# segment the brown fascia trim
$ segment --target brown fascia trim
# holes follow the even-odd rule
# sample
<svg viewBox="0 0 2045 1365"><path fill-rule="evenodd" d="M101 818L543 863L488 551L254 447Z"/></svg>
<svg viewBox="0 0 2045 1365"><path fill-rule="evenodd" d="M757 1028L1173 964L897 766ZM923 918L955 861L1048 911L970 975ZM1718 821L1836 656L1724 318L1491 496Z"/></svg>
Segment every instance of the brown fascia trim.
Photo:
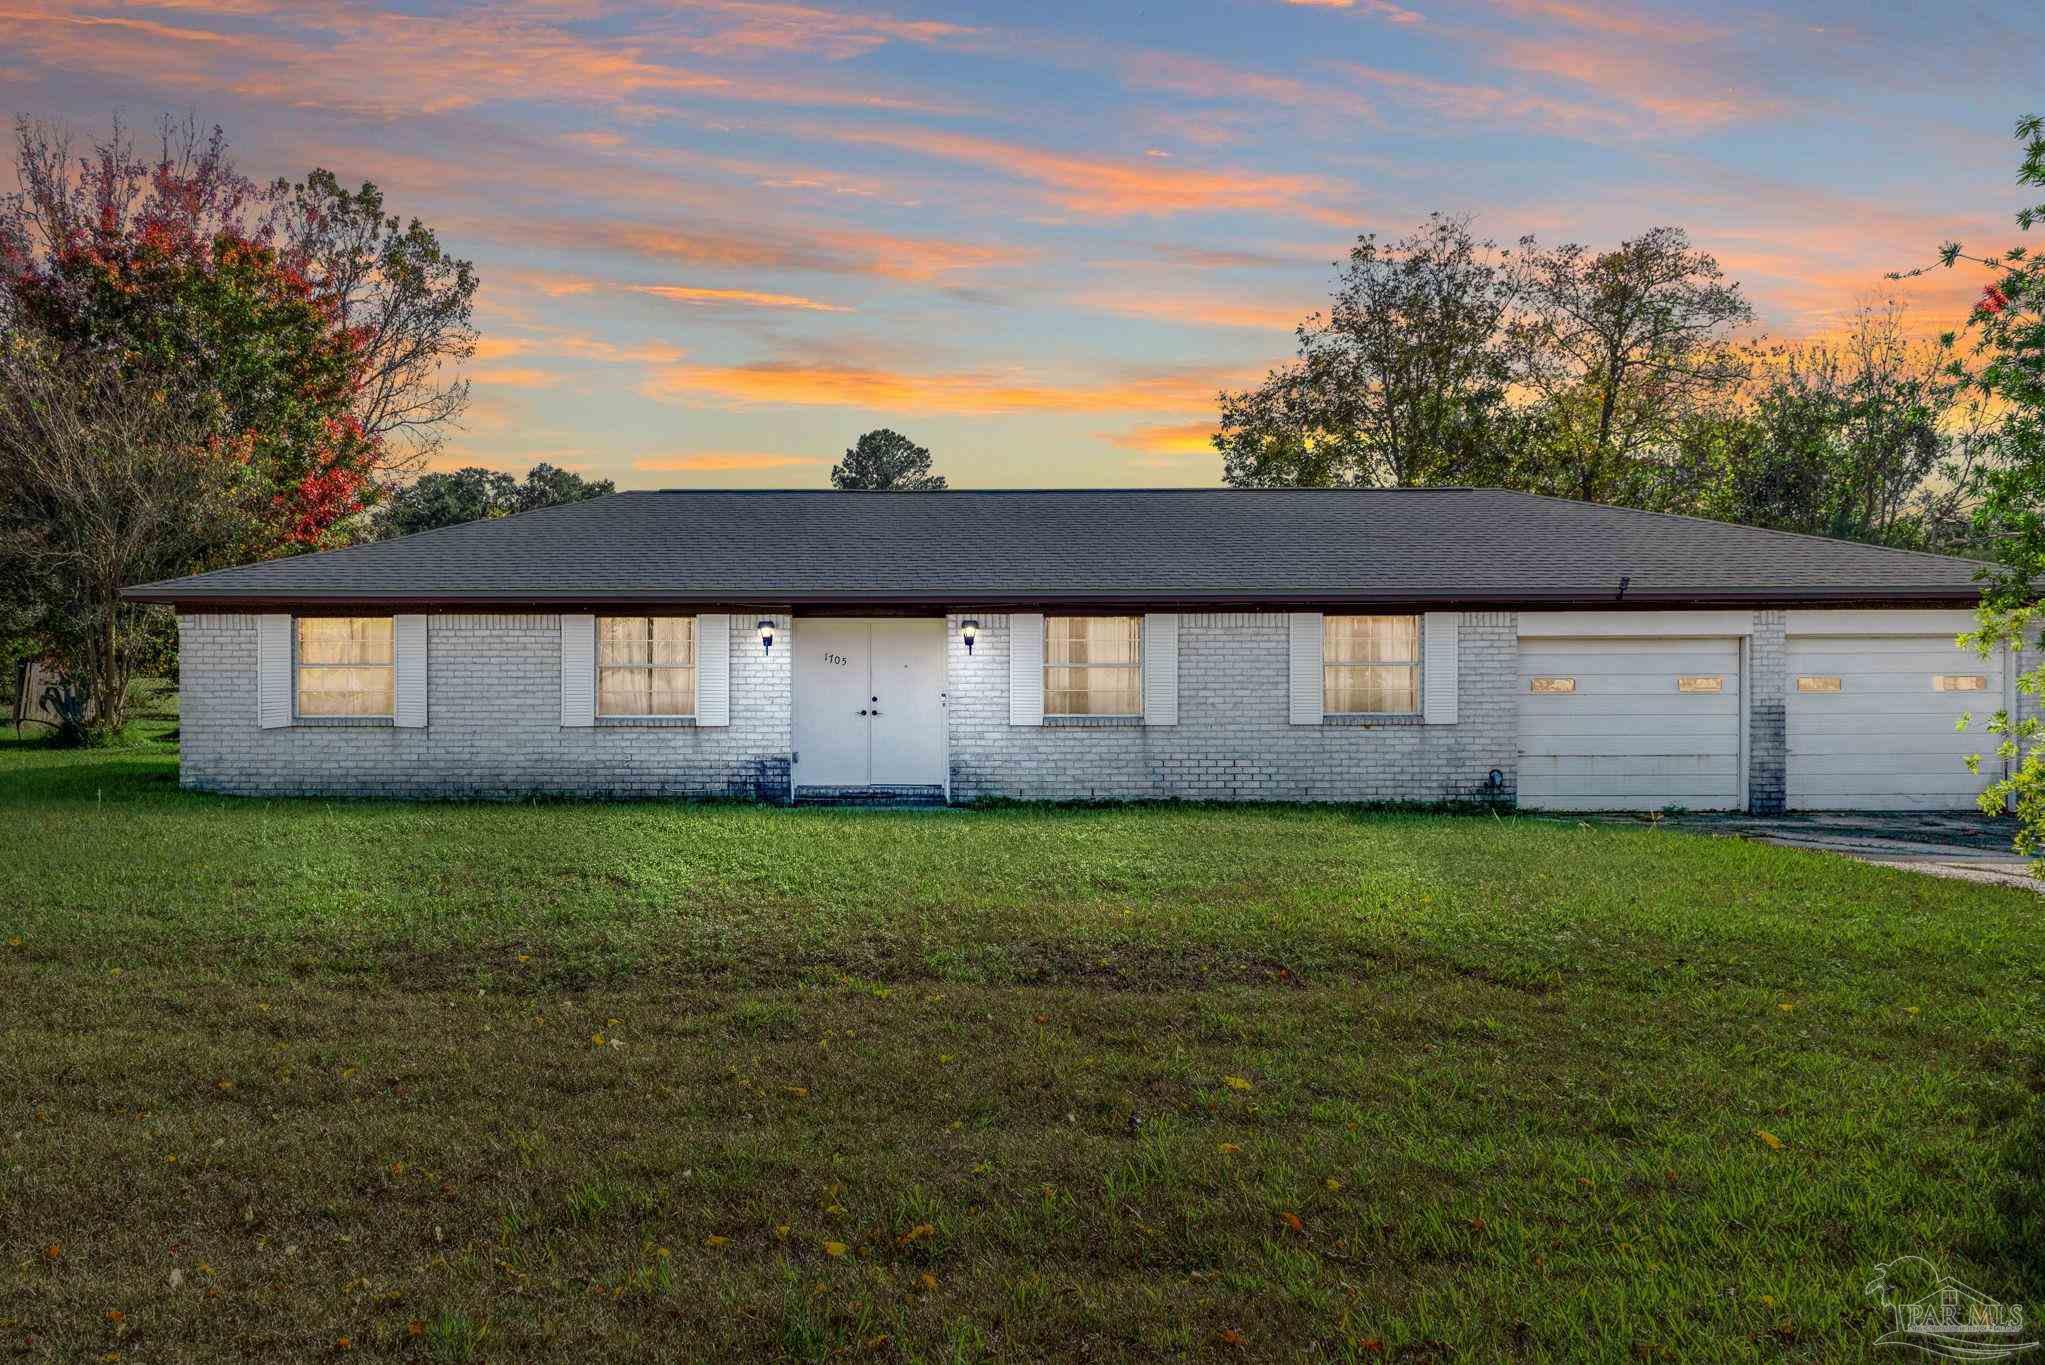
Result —
<svg viewBox="0 0 2045 1365"><path fill-rule="evenodd" d="M1422 596L1365 596L1319 595L1245 597L1227 594L1056 596L910 596L818 594L770 598L728 598L668 596L536 598L530 595L253 597L182 597L174 594L123 592L129 602L172 606L184 613L239 613L352 614L366 611L420 613L645 613L650 609L839 615L858 614L934 615L949 612L1156 610L1250 611L1359 609L1390 610L1699 610L1767 606L1845 608L1974 608L1979 595L1942 587L1877 591L1862 589L1768 589L1707 593L1635 591L1623 597L1566 593L1481 597L1445 593Z"/></svg>

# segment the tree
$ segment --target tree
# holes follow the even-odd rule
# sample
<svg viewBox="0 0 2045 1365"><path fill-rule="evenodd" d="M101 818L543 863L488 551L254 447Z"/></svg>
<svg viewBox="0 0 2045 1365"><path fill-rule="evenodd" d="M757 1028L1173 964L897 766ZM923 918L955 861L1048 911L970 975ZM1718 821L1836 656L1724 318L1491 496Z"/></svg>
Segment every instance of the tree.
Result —
<svg viewBox="0 0 2045 1365"><path fill-rule="evenodd" d="M473 466L446 473L426 473L408 485L394 489L374 514L375 537L383 539L608 495L617 491L612 480L590 480L543 462L531 468L522 484L510 474Z"/></svg>
<svg viewBox="0 0 2045 1365"><path fill-rule="evenodd" d="M241 551L244 557L335 543L376 493L375 479L414 464L466 402L466 386L445 372L473 353L473 270L447 254L429 228L388 216L373 184L349 193L330 172L315 170L302 183L259 186L234 167L223 132L164 120L156 158L141 155L123 126L74 164L66 135L21 119L16 123L18 193L0 199L0 328L32 324L75 359L115 353L160 366L175 358L207 382L184 386L223 430L253 436L256 470L269 478L270 530Z"/></svg>
<svg viewBox="0 0 2045 1365"><path fill-rule="evenodd" d="M1980 404L1967 402L1949 342L1918 343L1908 337L1900 304L1863 303L1844 338L1777 347L1758 357L1759 379L1748 408L1726 427L1721 461L1698 509L1710 515L1755 526L1921 549L1945 543L1955 534L1968 493L1967 465L1979 447Z"/></svg>
<svg viewBox="0 0 2045 1365"><path fill-rule="evenodd" d="M249 219L260 194L232 165L219 131L203 142L192 128L165 124L161 152L154 164L137 155L123 129L72 168L64 139L21 120L16 129L20 192L0 202L0 325L10 334L28 331L85 371L113 362L169 381L196 419L227 439L247 438L251 470L249 543L231 549L243 557L330 543L339 524L360 508L380 451L350 411L357 370L357 343Z"/></svg>
<svg viewBox="0 0 2045 1365"><path fill-rule="evenodd" d="M855 445L846 451L842 462L833 466L829 475L835 488L846 491L935 492L947 489L945 476L932 473L931 453L901 434L888 429L878 429L861 435Z"/></svg>
<svg viewBox="0 0 2045 1365"><path fill-rule="evenodd" d="M1968 320L1978 365L1966 382L1997 405L2004 417L1994 434L1994 459L1977 471L1974 482L1982 495L1975 524L2002 567L1987 584L1976 631L1962 638L1987 654L2007 646L2045 650L2045 603L2040 602L2040 585L2045 582L2045 258L2018 245L1997 256L1971 256L1956 242L1943 245L1938 262L1949 270L1964 261L1991 275ZM2007 777L1988 786L1979 801L1982 809L1993 814L2012 804L2020 823L2015 848L2033 856L2045 851L2045 726L2035 717L2021 719L1999 711L1985 728L1999 738L1995 755L2011 765ZM2024 148L2017 181L2024 186L2045 186L2045 120L2035 115L2019 119L2014 133ZM2024 672L2015 685L2023 695L2045 699L2045 663ZM2020 210L2015 218L2022 232L2045 220L2045 203Z"/></svg>
<svg viewBox="0 0 2045 1365"><path fill-rule="evenodd" d="M1595 502L1638 501L1639 463L1669 452L1686 419L1733 388L1749 371L1729 333L1752 320L1752 308L1710 255L1694 250L1680 227L1657 227L1607 253L1568 243L1543 252L1523 238L1524 300L1508 327L1518 352L1517 378L1538 398L1545 437L1533 464L1517 475L1523 485Z"/></svg>
<svg viewBox="0 0 2045 1365"><path fill-rule="evenodd" d="M438 447L447 425L459 417L468 400L468 383L446 372L474 354L473 301L478 282L470 262L449 255L432 230L415 218L406 223L386 212L382 191L367 181L351 194L329 170L316 168L298 185L275 181L267 193L274 207L273 225L284 256L332 312L333 324L355 341L357 371L352 413L364 432L379 443L400 436L416 458Z"/></svg>
<svg viewBox="0 0 2045 1365"><path fill-rule="evenodd" d="M0 532L0 588L18 605L38 652L62 664L57 708L64 717L62 738L85 743L118 733L126 721L129 684L160 645L144 611L120 600L126 585L178 575L241 536L254 443L218 437L199 404L178 388L184 376L100 357L81 365L52 340L18 328L0 342Z"/></svg>
<svg viewBox="0 0 2045 1365"><path fill-rule="evenodd" d="M1297 329L1298 357L1251 391L1221 394L1219 428L1212 441L1224 459L1224 481L1236 486L1419 485L1483 480L1511 444L1512 416L1505 403L1513 372L1504 329L1522 286L1516 262L1493 243L1475 239L1467 219L1436 214L1409 236L1384 246L1369 232L1360 236L1337 280L1329 314L1310 317Z"/></svg>

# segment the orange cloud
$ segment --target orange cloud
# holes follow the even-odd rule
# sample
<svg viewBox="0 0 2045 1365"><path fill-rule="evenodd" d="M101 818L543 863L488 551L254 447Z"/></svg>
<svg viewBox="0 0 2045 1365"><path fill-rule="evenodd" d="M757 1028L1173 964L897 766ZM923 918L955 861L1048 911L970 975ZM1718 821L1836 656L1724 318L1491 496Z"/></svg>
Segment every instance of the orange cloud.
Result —
<svg viewBox="0 0 2045 1365"><path fill-rule="evenodd" d="M1442 80L1413 73L1351 64L1342 69L1362 80L1404 97L1404 103L1422 109L1432 118L1485 123L1529 123L1566 133L1642 131L1638 117L1624 109L1537 93L1520 86L1491 86Z"/></svg>
<svg viewBox="0 0 2045 1365"><path fill-rule="evenodd" d="M741 227L712 224L678 227L626 221L594 222L560 221L522 223L522 234L545 245L573 249L596 249L723 269L813 271L823 273L874 276L922 284L953 273L1018 264L1030 258L1028 251L1012 247L840 229L797 233L762 224Z"/></svg>
<svg viewBox="0 0 2045 1365"><path fill-rule="evenodd" d="M823 463L821 457L791 455L765 452L698 452L687 454L637 458L632 461L632 469L645 472L724 472L805 466Z"/></svg>
<svg viewBox="0 0 2045 1365"><path fill-rule="evenodd" d="M1318 177L1268 174L1239 170L1203 170L1052 152L986 138L927 129L834 127L820 130L823 136L858 145L877 145L969 165L1046 186L1054 203L1071 212L1109 217L1168 216L1181 213L1280 210L1333 221L1348 221L1348 216L1323 207L1315 197L1333 195L1338 187Z"/></svg>
<svg viewBox="0 0 2045 1365"><path fill-rule="evenodd" d="M845 407L914 414L994 415L1027 412L1185 411L1212 406L1217 389L1228 380L1212 372L1187 370L1135 375L1093 383L1053 384L1006 372L919 373L816 362L777 360L728 366L678 365L655 370L641 391L651 398L687 403L784 404Z"/></svg>
<svg viewBox="0 0 2045 1365"><path fill-rule="evenodd" d="M733 21L720 26L714 24L706 34L677 41L688 50L707 55L752 55L765 52L788 53L841 61L861 55L895 40L926 46L977 34L978 29L937 20L902 20L788 3L764 3L753 0L697 0L691 9Z"/></svg>
<svg viewBox="0 0 2045 1365"><path fill-rule="evenodd" d="M1311 7L1347 10L1354 8L1360 8L1396 24L1417 24L1424 21L1424 16L1415 11L1404 8L1387 0L1284 0L1287 4L1298 7Z"/></svg>
<svg viewBox="0 0 2045 1365"><path fill-rule="evenodd" d="M848 307L820 302L803 296L745 290L666 285L624 286L628 291L680 302L696 304L729 304L754 307L777 308L834 313L851 311Z"/></svg>
<svg viewBox="0 0 2045 1365"><path fill-rule="evenodd" d="M1120 315L1202 327L1292 332L1311 309L1248 301L1206 298L1161 290L1154 293L1135 294L1101 293L1082 295L1077 301L1085 306Z"/></svg>
<svg viewBox="0 0 2045 1365"><path fill-rule="evenodd" d="M1123 67L1123 80L1134 86L1205 100L1249 98L1291 109L1339 112L1357 118L1374 118L1372 106L1353 92L1323 84L1313 84L1286 76L1278 76L1176 53L1144 52L1128 60Z"/></svg>
<svg viewBox="0 0 2045 1365"><path fill-rule="evenodd" d="M507 367L485 367L464 372L464 377L476 384L525 389L552 387L560 382L560 376L554 372L537 368L511 366Z"/></svg>
<svg viewBox="0 0 2045 1365"><path fill-rule="evenodd" d="M126 78L141 70L158 83L293 106L336 109L380 117L450 112L497 100L553 100L655 115L662 101L705 99L802 107L842 107L921 112L958 112L957 105L819 80L782 82L709 73L666 61L663 48L687 47L643 36L587 37L555 21L557 16L500 7L445 16L415 14L354 4L292 7L288 16L300 26L294 37L277 31L204 27L222 16L195 7L161 10L177 23L90 14L73 0L53 0L30 8L0 11L0 36L5 46L52 65Z"/></svg>
<svg viewBox="0 0 2045 1365"><path fill-rule="evenodd" d="M1496 7L1519 17L1556 21L1568 27L1615 36L1689 42L1723 36L1728 30L1662 12L1642 11L1618 0L1592 5L1566 0L1491 0Z"/></svg>
<svg viewBox="0 0 2045 1365"><path fill-rule="evenodd" d="M1215 428L1211 421L1141 426L1115 433L1103 433L1103 437L1115 445L1156 455L1184 456L1216 454L1210 439Z"/></svg>
<svg viewBox="0 0 2045 1365"><path fill-rule="evenodd" d="M1515 71L1567 80L1585 86L1593 95L1653 114L1666 123L1689 129L1706 129L1780 112L1784 105L1779 98L1737 88L1715 67L1709 55L1661 45L1630 48L1602 40L1558 40L1530 39L1500 42L1490 49L1491 59Z"/></svg>
<svg viewBox="0 0 2045 1365"><path fill-rule="evenodd" d="M525 336L490 335L477 340L476 358L487 362L511 357L537 355L557 355L615 363L656 365L677 363L687 354L682 348L660 343L624 345L586 334L557 331ZM537 371L507 369L496 371L498 375L528 377ZM507 380L486 380L482 382L511 382Z"/></svg>

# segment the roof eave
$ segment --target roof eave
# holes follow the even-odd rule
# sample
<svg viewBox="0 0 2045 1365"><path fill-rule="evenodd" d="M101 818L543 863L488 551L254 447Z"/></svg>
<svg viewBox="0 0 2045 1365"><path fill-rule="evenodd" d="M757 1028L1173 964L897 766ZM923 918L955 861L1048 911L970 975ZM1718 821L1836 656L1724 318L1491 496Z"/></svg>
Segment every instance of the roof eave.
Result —
<svg viewBox="0 0 2045 1365"><path fill-rule="evenodd" d="M1623 595L1568 590L1501 595L1452 592L1416 593L1291 594L1175 591L1135 594L1117 590L1094 593L949 591L941 593L771 592L678 594L664 591L538 594L529 592L193 594L168 585L145 585L122 591L124 599L139 604L172 606L186 611L247 612L362 610L439 612L520 607L550 611L593 611L629 607L785 609L925 608L1030 609L1059 604L1157 609L1170 607L1288 609L1376 606L1451 607L1469 610L1570 609L1696 609L1756 606L1974 607L1980 599L1979 590L1948 585L1900 587L1788 587L1630 590Z"/></svg>

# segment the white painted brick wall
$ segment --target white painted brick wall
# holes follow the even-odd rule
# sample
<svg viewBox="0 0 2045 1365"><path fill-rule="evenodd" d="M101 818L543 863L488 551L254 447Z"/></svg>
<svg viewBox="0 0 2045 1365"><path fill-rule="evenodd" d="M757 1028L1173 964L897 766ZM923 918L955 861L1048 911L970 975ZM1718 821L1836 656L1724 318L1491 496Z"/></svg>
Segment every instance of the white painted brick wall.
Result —
<svg viewBox="0 0 2045 1365"><path fill-rule="evenodd" d="M1517 617L1512 613L1465 613L1459 637L1459 723L1444 727L1416 723L1290 725L1287 713L1287 617L1285 613L1195 613L1180 616L1180 724L1166 728L1124 723L1019 727L1008 724L1009 617L1001 613L961 611L949 617L949 741L954 800L1001 796L1050 799L1193 799L1315 801L1431 801L1482 796L1489 770L1500 769L1510 798L1516 772ZM957 627L968 616L981 624L974 652L967 655Z"/></svg>
<svg viewBox="0 0 2045 1365"><path fill-rule="evenodd" d="M791 681L786 616L775 617L782 639L763 657L753 615L732 617L730 726L561 727L559 617L551 615L437 615L428 622L428 726L424 729L313 726L263 730L256 723L255 617L243 615L187 615L180 617L181 783L191 788L240 794L297 794L510 797L538 794L622 796L725 796L785 800L789 775Z"/></svg>
<svg viewBox="0 0 2045 1365"><path fill-rule="evenodd" d="M183 785L229 793L513 797L525 795L787 797L791 740L790 618L775 616L781 639L763 658L751 613L732 617L732 723L729 727L564 728L559 725L559 618L549 615L444 615L429 620L429 726L423 730L313 726L264 731L256 725L255 620L246 614L181 617ZM1288 724L1285 613L1191 613L1180 617L1180 724L1008 725L1008 617L967 610L949 617L947 719L953 798L1425 801L1482 797L1489 770L1501 770L1508 799L1516 784L1517 618L1510 612L1464 613L1459 639L1459 724ZM1761 611L1750 647L1750 789L1756 810L1780 809L1784 794L1785 613ZM957 627L969 615L981 624L975 652L967 655Z"/></svg>

